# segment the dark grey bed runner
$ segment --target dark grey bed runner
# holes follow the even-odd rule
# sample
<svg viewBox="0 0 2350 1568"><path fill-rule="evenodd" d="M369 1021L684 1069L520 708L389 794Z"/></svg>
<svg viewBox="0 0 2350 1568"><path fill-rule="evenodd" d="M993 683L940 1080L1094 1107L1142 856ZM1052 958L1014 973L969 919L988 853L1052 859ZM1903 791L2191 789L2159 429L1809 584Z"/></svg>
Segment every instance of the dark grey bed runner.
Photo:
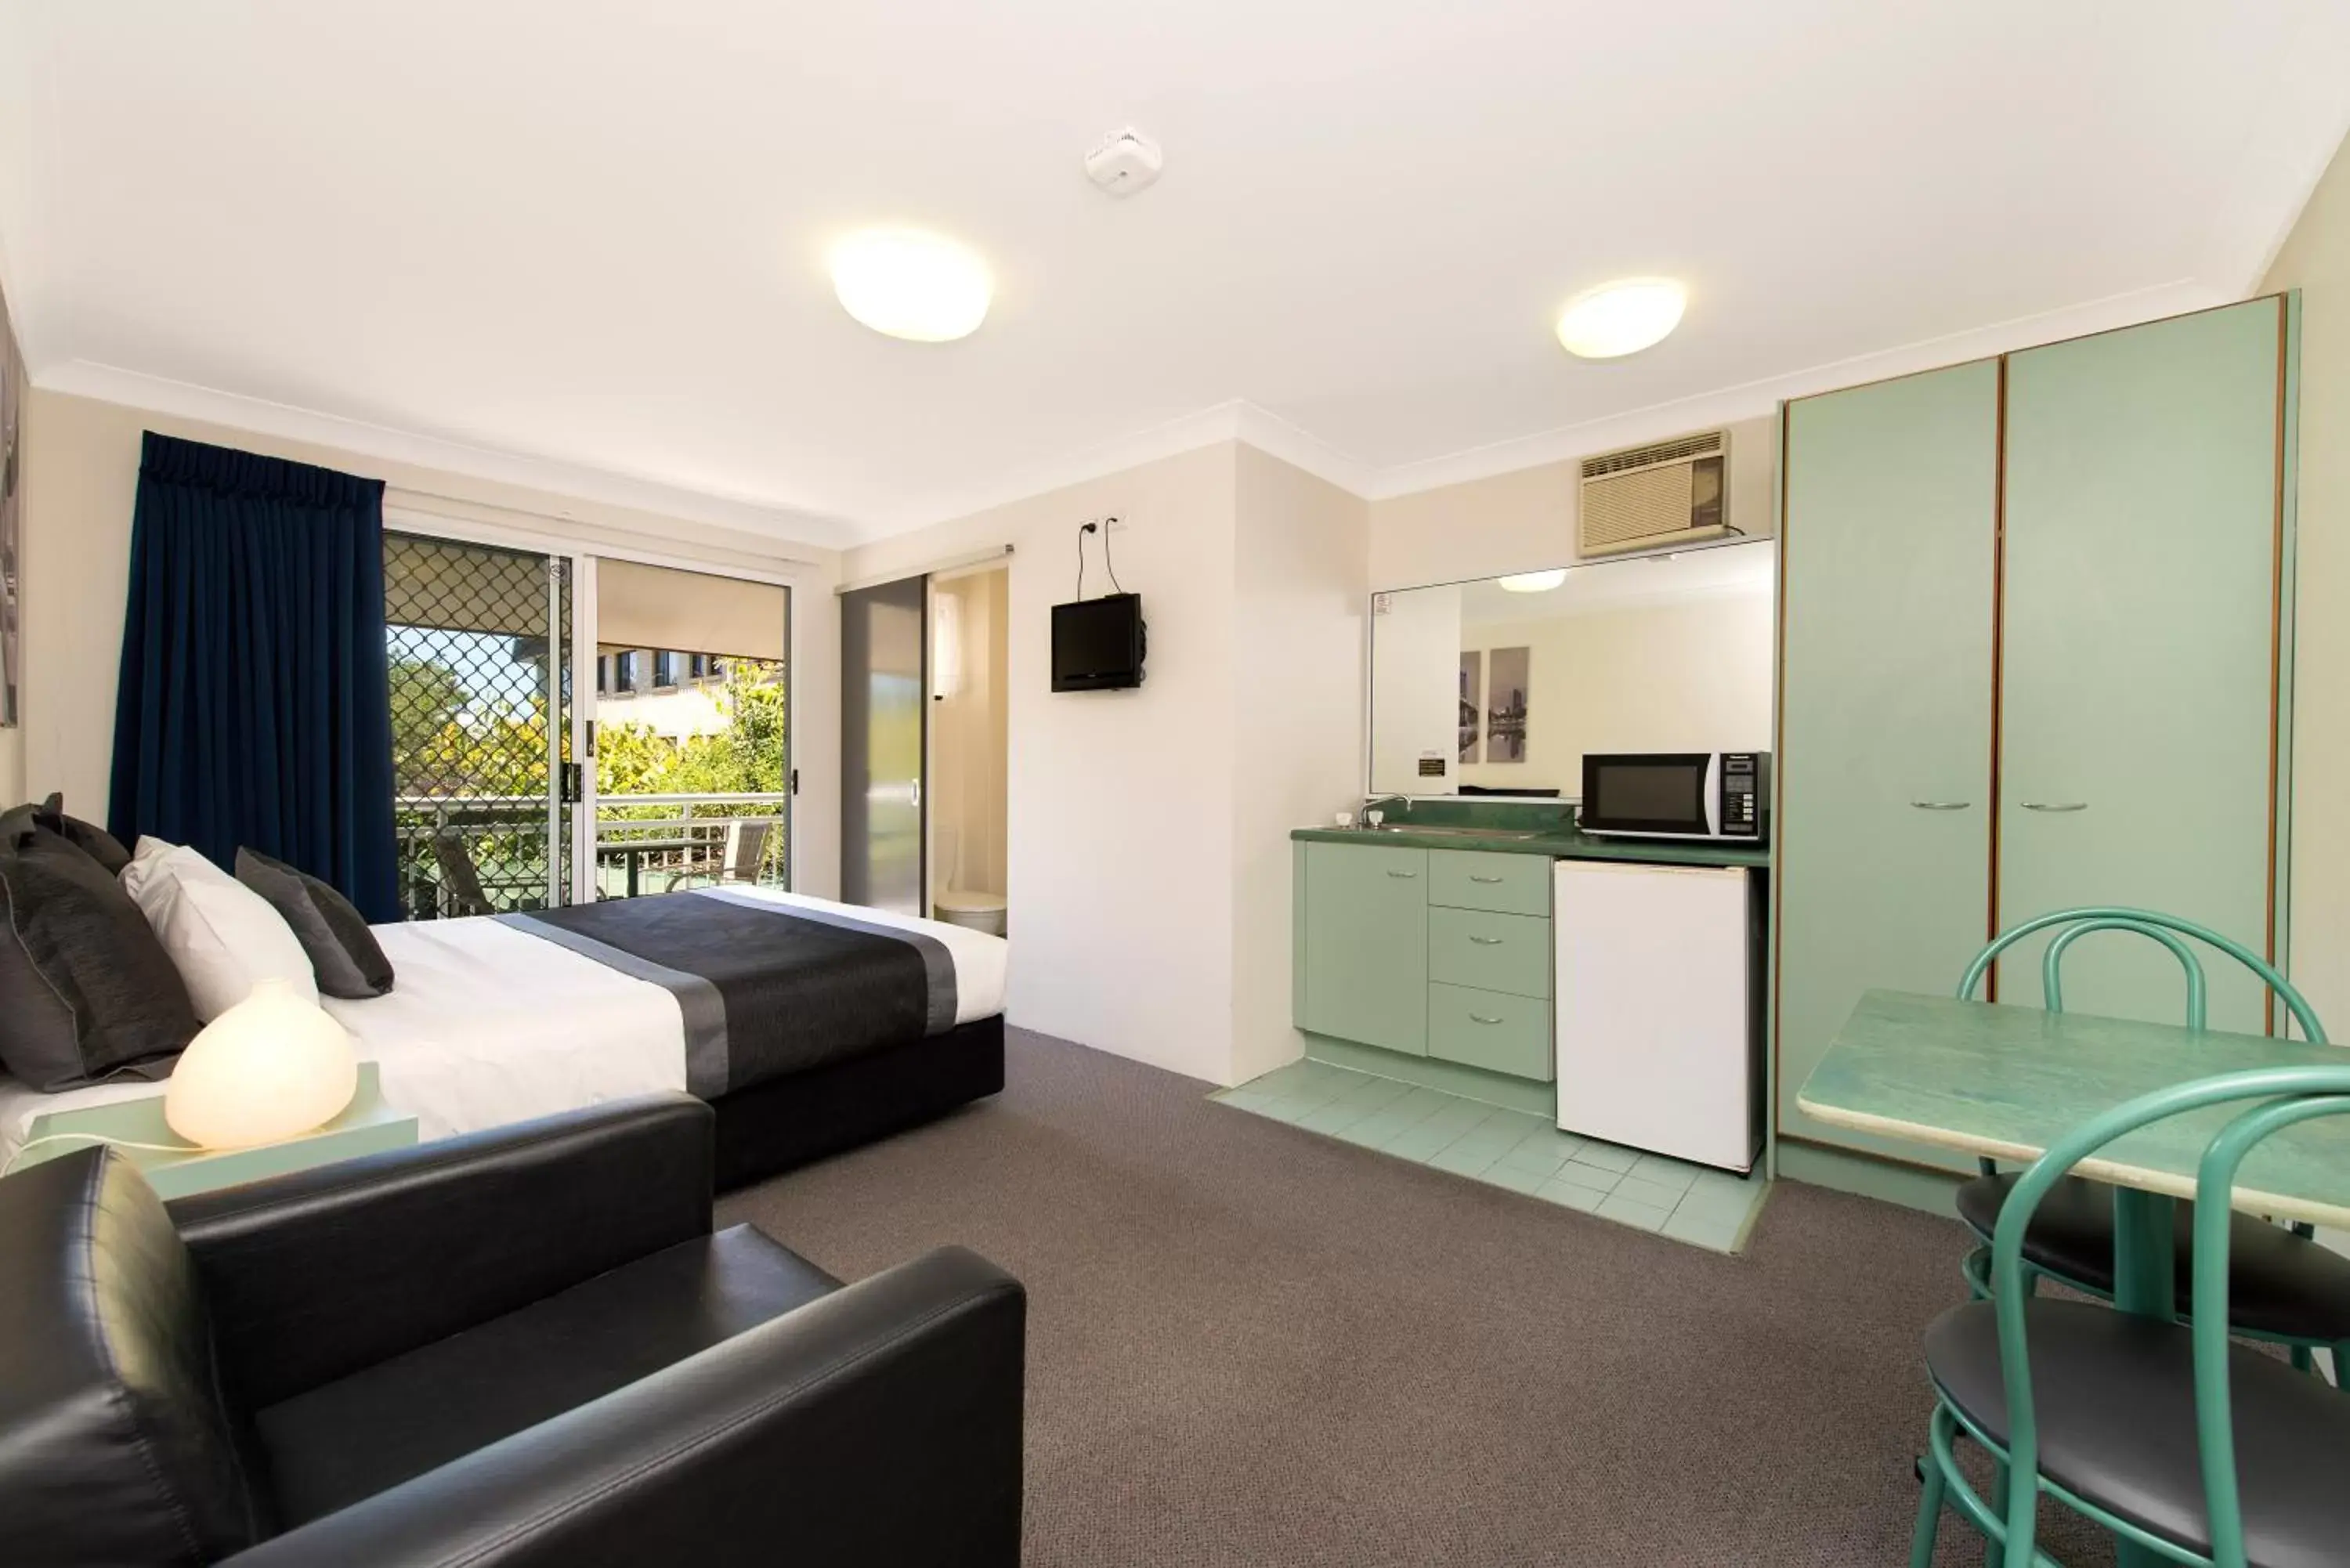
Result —
<svg viewBox="0 0 2350 1568"><path fill-rule="evenodd" d="M783 905L733 889L708 889L498 916L500 921L668 990L678 999L684 1023L688 1089L702 1098L951 1030L956 1024L956 984L951 955L934 937L840 911Z"/></svg>

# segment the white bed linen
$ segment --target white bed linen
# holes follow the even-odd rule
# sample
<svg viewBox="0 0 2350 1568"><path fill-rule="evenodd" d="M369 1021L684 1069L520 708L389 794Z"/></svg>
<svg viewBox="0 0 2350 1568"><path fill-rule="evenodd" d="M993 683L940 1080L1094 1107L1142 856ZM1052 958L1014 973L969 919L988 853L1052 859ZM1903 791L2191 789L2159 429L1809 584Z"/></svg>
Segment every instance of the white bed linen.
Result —
<svg viewBox="0 0 2350 1568"><path fill-rule="evenodd" d="M429 1140L638 1094L685 1088L683 1023L671 993L492 918L468 918L374 927L397 977L394 990L383 998L321 1001L353 1034L360 1059L376 1062L387 1103L419 1118L421 1137ZM1003 1011L1009 942L970 929L771 889L734 888L779 903L839 912L931 936L947 948L955 966L959 1025ZM41 1095L0 1073L0 1163L23 1143L28 1123L38 1115L161 1093L159 1084L136 1080Z"/></svg>

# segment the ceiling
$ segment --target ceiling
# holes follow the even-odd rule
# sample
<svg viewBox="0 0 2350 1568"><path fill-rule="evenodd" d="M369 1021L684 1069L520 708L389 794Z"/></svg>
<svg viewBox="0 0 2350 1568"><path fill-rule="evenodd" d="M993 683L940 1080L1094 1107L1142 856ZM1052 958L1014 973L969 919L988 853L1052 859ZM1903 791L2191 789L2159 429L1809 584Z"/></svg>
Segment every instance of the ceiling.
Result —
<svg viewBox="0 0 2350 1568"><path fill-rule="evenodd" d="M400 443L460 470L522 462L586 494L604 482L818 543L879 536L1213 433L1239 433L1372 495L1593 448L1612 432L1766 410L1772 397L1919 362L2234 296L2254 281L2350 120L2350 8L2330 0L1994 0L1926 8L1865 0L1497 0L1440 10L1419 0L1197 0L1144 7L1084 1L345 0L18 0L0 10L0 266L37 383L315 429L354 447ZM888 341L851 323L830 296L824 253L844 232L888 223L954 235L991 260L998 296L977 335L943 347ZM1620 362L1571 360L1547 330L1569 294L1615 276L1684 278L1689 316L1664 346ZM1082 178L1085 149L1128 123L1164 144L1166 175L1120 202Z"/></svg>

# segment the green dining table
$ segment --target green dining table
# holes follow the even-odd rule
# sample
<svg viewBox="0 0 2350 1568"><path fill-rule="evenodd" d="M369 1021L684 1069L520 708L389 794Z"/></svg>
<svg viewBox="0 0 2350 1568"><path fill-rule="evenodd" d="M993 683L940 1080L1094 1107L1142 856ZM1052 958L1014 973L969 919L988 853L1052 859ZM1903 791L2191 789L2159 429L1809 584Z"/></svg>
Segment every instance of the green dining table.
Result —
<svg viewBox="0 0 2350 1568"><path fill-rule="evenodd" d="M1800 1108L1821 1122L2022 1167L2068 1131L2105 1111L2151 1091L2212 1075L2262 1067L2345 1064L2344 1048L2285 1039L1887 991L1864 994L1798 1096ZM2197 1164L2218 1128L2247 1107L2235 1104L2175 1117L2128 1134L2075 1167L2075 1174L2111 1184L2116 1189L2116 1306L2121 1310L2168 1320L2175 1311L2175 1201L2194 1195ZM2278 1220L2350 1228L2350 1117L2304 1123L2268 1139L2244 1162L2232 1197L2235 1208ZM2118 1561L2125 1565L2161 1561L2125 1542Z"/></svg>

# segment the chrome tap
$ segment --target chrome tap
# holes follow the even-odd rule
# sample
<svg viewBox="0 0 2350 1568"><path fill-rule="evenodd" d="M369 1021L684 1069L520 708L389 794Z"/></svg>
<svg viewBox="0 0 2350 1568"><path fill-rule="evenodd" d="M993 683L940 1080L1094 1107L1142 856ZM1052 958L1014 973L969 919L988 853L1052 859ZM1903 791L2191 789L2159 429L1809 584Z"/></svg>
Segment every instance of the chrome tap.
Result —
<svg viewBox="0 0 2350 1568"><path fill-rule="evenodd" d="M1405 815L1409 815L1410 801L1409 796L1400 794L1388 794L1365 797L1361 819L1366 829L1378 826L1371 820L1373 813L1380 811L1383 806L1390 803L1399 806Z"/></svg>

